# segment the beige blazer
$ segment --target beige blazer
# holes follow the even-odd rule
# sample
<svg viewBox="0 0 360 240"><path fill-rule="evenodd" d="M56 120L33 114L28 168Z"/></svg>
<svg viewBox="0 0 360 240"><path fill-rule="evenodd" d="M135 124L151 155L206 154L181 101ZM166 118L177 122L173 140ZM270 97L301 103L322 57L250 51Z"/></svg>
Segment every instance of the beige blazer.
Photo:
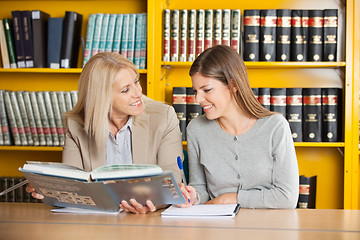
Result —
<svg viewBox="0 0 360 240"><path fill-rule="evenodd" d="M179 122L173 107L159 102L154 101L146 97L143 97L144 107L143 113L133 118L132 135L132 152L134 164L157 164L165 171L172 171L176 180L180 182L181 177L179 169L177 165L177 155L183 159L183 152ZM101 166L106 165L106 148L102 151L98 151L93 138L90 137L85 133L83 125L74 120L69 119L65 142L62 155L62 162L68 164L90 171Z"/></svg>

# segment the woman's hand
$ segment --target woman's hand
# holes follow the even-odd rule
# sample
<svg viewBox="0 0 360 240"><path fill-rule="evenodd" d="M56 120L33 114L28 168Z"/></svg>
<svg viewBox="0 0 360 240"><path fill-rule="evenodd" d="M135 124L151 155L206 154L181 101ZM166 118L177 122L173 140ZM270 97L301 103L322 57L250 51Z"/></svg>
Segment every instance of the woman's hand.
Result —
<svg viewBox="0 0 360 240"><path fill-rule="evenodd" d="M236 204L237 202L237 193L225 193L205 203L206 204Z"/></svg>
<svg viewBox="0 0 360 240"><path fill-rule="evenodd" d="M31 193L31 196L34 198L39 199L43 199L44 197L44 196L36 192L36 191L32 186L31 184L28 184L27 188L26 186L26 191L29 193Z"/></svg>
<svg viewBox="0 0 360 240"><path fill-rule="evenodd" d="M184 204L177 205L177 207L186 208L191 206L196 203L197 198L196 197L196 189L191 186L186 186L182 183L179 183L179 186L186 201Z"/></svg>
<svg viewBox="0 0 360 240"><path fill-rule="evenodd" d="M120 206L125 212L128 212L138 214L145 214L148 212L153 212L157 210L154 204L149 200L146 201L146 206L143 205L139 203L134 199L131 199L129 200L130 204L126 201L125 200L121 201Z"/></svg>

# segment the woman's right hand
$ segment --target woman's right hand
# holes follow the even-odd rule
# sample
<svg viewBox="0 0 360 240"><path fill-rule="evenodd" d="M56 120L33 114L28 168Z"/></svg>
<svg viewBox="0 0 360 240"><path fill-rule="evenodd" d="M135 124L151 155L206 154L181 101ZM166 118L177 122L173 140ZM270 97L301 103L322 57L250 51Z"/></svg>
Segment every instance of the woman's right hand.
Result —
<svg viewBox="0 0 360 240"><path fill-rule="evenodd" d="M39 199L43 199L44 197L44 196L36 192L36 191L32 186L31 184L28 184L27 188L26 186L26 191L29 193L31 193L31 196L34 198Z"/></svg>
<svg viewBox="0 0 360 240"><path fill-rule="evenodd" d="M176 205L177 207L186 208L191 206L196 203L197 198L196 197L196 191L194 187L190 186L186 186L182 183L179 183L180 190L181 190L184 197L186 201L186 203L178 205Z"/></svg>

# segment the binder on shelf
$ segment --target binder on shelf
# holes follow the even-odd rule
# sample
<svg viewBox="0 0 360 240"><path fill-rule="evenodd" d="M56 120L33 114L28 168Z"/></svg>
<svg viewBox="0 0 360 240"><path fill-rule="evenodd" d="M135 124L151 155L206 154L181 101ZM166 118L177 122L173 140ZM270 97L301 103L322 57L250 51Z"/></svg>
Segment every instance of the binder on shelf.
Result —
<svg viewBox="0 0 360 240"><path fill-rule="evenodd" d="M48 36L48 20L50 16L50 15L44 12L37 10L33 10L32 13L33 36L34 52L34 66L37 68L43 68L47 67L48 64L47 59L47 49L48 40L47 42Z"/></svg>
<svg viewBox="0 0 360 240"><path fill-rule="evenodd" d="M60 67L61 43L62 39L63 28L63 24L64 18L51 18L51 16L48 20L48 24L47 47L47 66L48 68L59 69Z"/></svg>
<svg viewBox="0 0 360 240"><path fill-rule="evenodd" d="M22 23L23 29L22 27L23 35L23 39L25 60L25 64L27 68L31 68L34 67L34 48L33 44L35 44L33 41L33 34L32 13L32 12L27 10L25 11L21 11L21 17Z"/></svg>

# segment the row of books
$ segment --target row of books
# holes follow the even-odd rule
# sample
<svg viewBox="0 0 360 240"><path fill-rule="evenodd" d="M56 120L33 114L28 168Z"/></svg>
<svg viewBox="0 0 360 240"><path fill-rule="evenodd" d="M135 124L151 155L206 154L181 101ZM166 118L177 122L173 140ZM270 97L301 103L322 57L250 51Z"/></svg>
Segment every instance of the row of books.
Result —
<svg viewBox="0 0 360 240"><path fill-rule="evenodd" d="M341 104L341 88L254 88L252 89L259 102L267 109L276 112L281 113L288 121L291 129L294 142L338 142L342 140L341 127L341 116L339 116Z"/></svg>
<svg viewBox="0 0 360 240"><path fill-rule="evenodd" d="M42 201L32 197L30 193L26 192L26 188L27 184L24 185L8 193L1 196L0 197L0 202L12 202L33 203L37 203ZM21 177L16 177L2 176L4 177L0 177L0 192L1 192L21 182L26 180L25 178Z"/></svg>
<svg viewBox="0 0 360 240"><path fill-rule="evenodd" d="M41 91L37 92L21 91L14 91L0 90L0 145L33 146L64 146L65 134L62 118L63 113L71 110L75 105L77 101L77 91Z"/></svg>
<svg viewBox="0 0 360 240"><path fill-rule="evenodd" d="M337 45L338 9L321 9L303 10L281 9L248 9L244 10L243 22L241 19L241 10L237 9L232 10L228 9L172 10L166 9L164 13L163 36L163 61L181 62L192 61L202 52L209 47L221 44L230 46L243 56L244 61L337 61Z"/></svg>
<svg viewBox="0 0 360 240"><path fill-rule="evenodd" d="M66 11L64 17L58 18L53 18L48 14L39 10L25 10L23 11L12 11L12 19L8 18L0 20L0 42L2 62L3 68L59 68L77 68L78 58L81 40L82 15L71 11Z"/></svg>
<svg viewBox="0 0 360 240"><path fill-rule="evenodd" d="M341 116L339 116L341 104L341 89L337 88L252 88L255 96L264 107L269 110L280 113L288 120L291 129L294 142L338 142L342 140L341 127ZM186 139L186 125L194 118L203 114L203 110L199 104L195 102L195 96L192 88L180 87L173 87L173 106L177 114L184 142Z"/></svg>
<svg viewBox="0 0 360 240"><path fill-rule="evenodd" d="M146 69L147 32L147 13L133 14L108 14L98 13L96 14L90 14L87 28L86 39L84 54L83 65L93 56L99 52L114 52L122 54L135 64L138 69Z"/></svg>
<svg viewBox="0 0 360 240"><path fill-rule="evenodd" d="M230 46L239 53L241 46L241 11L238 9L211 9L189 10L185 9L181 10L173 10L165 9L163 15L164 20L163 39L163 61L184 62L188 61L191 62L202 52L209 47L221 44Z"/></svg>

